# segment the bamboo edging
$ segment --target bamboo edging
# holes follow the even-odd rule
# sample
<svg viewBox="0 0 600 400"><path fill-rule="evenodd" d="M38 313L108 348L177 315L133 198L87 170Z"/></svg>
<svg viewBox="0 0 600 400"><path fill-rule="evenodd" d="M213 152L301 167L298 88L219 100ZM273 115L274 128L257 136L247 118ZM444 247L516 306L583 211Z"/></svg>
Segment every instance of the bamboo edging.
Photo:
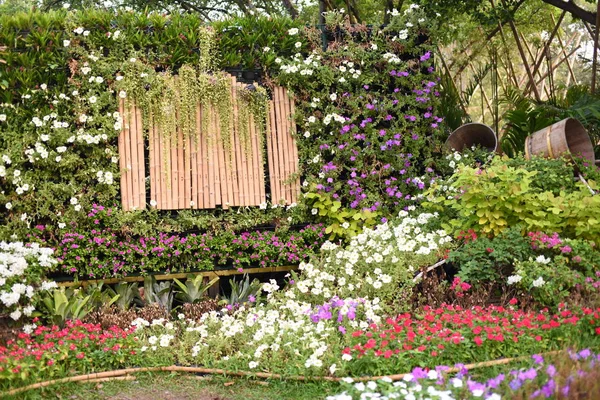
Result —
<svg viewBox="0 0 600 400"><path fill-rule="evenodd" d="M8 396L13 395L34 389L42 388L61 383L80 382L93 382L104 381L116 378L124 379L122 378L134 373L145 372L181 372L222 375L230 376L299 381L317 381L340 382L345 378L322 376L317 376L313 377L300 375L298 376L286 376L279 374L273 373L242 371L230 371L221 369L217 369L194 367L187 367L174 365L165 367L149 367L131 368L76 376L41 382L19 388L13 389L1 394L1 396ZM450 373L459 372L464 368L470 370L492 366L503 365L513 362L526 360L531 358L531 355L467 364L460 368L456 367L452 367L443 372ZM381 376L363 376L351 379L356 382L374 381L385 378L395 381L401 380L411 372L406 373ZM563 351L555 351L541 354L543 356L558 354Z"/></svg>

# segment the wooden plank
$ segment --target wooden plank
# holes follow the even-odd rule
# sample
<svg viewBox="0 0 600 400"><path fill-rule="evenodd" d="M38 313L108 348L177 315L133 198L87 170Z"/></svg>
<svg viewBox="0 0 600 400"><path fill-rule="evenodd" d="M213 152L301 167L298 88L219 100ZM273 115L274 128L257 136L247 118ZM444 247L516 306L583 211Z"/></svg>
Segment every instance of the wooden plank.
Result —
<svg viewBox="0 0 600 400"><path fill-rule="evenodd" d="M202 121L204 117L205 112L200 104L199 108L200 112L199 114L200 122L199 121L200 129L199 128L200 136L200 141L199 139L201 158L200 160L201 164L203 208L214 208L210 201L212 187L209 187L209 156L207 136L207 132L204 131Z"/></svg>
<svg viewBox="0 0 600 400"><path fill-rule="evenodd" d="M130 206L132 210L136 210L139 196L139 176L138 171L139 165L137 147L137 122L135 105L131 105L130 110L129 148L130 150L130 163L127 164L130 168L129 172L131 177L132 189L130 200Z"/></svg>
<svg viewBox="0 0 600 400"><path fill-rule="evenodd" d="M125 99L120 100L119 110L122 120L122 129L119 135L118 141L119 159L120 178L121 190L121 200L123 211L129 211L129 203L130 193L129 176L127 172L127 161L128 163L127 147L126 143L130 142L128 136L129 136L128 117L125 108Z"/></svg>
<svg viewBox="0 0 600 400"><path fill-rule="evenodd" d="M245 182L241 181L242 177L241 171L242 169L242 163L241 156L238 151L240 142L239 137L239 120L237 96L237 83L236 79L233 75L231 78L233 115L232 144L232 159L233 179L233 205L239 206L244 204L245 194L243 191Z"/></svg>
<svg viewBox="0 0 600 400"><path fill-rule="evenodd" d="M275 163L277 158L276 147L275 140L276 142L275 102L275 90L273 90L273 99L269 101L269 108L267 128L267 154L270 188L271 200L274 204L278 195L279 197L278 189L277 172Z"/></svg>
<svg viewBox="0 0 600 400"><path fill-rule="evenodd" d="M258 205L266 201L265 179L264 164L264 159L265 137L267 136L267 132L265 131L261 138L260 130L257 129L257 146L258 168L258 176L259 192ZM264 124L268 125L268 120L266 120ZM264 130L268 129L265 125ZM257 128L255 123L255 129Z"/></svg>
<svg viewBox="0 0 600 400"><path fill-rule="evenodd" d="M293 172L297 174L299 173L299 162L298 147L296 137L297 137L297 133L294 115L295 115L295 101L292 96L290 99L290 116L291 120L290 122L292 129L292 154L294 162L293 166L294 166ZM299 174L295 180L292 187L292 202L297 204L300 193L300 179Z"/></svg>
<svg viewBox="0 0 600 400"><path fill-rule="evenodd" d="M286 199L286 188L283 182L286 180L286 156L284 152L284 141L286 133L285 125L285 118L283 102L283 88L277 87L277 91L276 112L277 134L276 139L278 160L277 164L279 171L278 177L279 185L280 195L276 202L278 205L281 201Z"/></svg>
<svg viewBox="0 0 600 400"><path fill-rule="evenodd" d="M168 198L170 199L168 203L168 209L176 209L178 206L178 199L177 194L178 186L177 163L177 134L175 131L175 134L171 133L171 136L167 138L168 145L169 161L169 169L170 173L167 181L169 186L167 188L168 192Z"/></svg>
<svg viewBox="0 0 600 400"><path fill-rule="evenodd" d="M136 120L136 134L137 160L138 164L137 168L139 189L139 194L136 203L137 209L146 209L146 191L145 158L145 148L144 129L141 108L135 106L136 114L135 112Z"/></svg>

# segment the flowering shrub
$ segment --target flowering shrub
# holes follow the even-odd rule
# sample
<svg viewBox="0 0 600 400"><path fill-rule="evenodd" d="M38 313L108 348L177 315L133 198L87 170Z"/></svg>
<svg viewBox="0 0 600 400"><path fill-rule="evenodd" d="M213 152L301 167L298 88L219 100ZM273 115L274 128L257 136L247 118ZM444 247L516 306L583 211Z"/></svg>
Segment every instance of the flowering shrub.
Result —
<svg viewBox="0 0 600 400"><path fill-rule="evenodd" d="M14 387L22 385L28 382L69 374L79 374L118 368L135 364L138 359L136 341L133 335L134 329L124 330L114 327L107 330L100 329L99 325L85 324L80 321L68 322L63 330L56 326L44 326L28 325L25 332L19 334L18 338L8 341L6 346L0 346L0 381L2 386Z"/></svg>
<svg viewBox="0 0 600 400"><path fill-rule="evenodd" d="M0 242L0 315L9 314L13 320L19 320L23 315L27 317L31 316L35 310L35 302L40 292L56 287L56 282L43 280L49 269L58 262L53 256L53 250L49 248L44 248L35 243L31 244L24 244L20 242L10 243Z"/></svg>

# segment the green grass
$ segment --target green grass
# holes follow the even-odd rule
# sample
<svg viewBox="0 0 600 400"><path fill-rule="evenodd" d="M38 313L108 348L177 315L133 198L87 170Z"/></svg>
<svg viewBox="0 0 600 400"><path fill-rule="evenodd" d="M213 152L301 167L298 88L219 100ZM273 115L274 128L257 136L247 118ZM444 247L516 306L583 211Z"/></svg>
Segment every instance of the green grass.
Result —
<svg viewBox="0 0 600 400"><path fill-rule="evenodd" d="M340 385L330 383L292 382L273 380L267 381L247 379L236 379L219 376L200 377L190 374L147 373L136 375L136 379L131 381L111 381L99 383L78 383L60 384L41 389L33 390L15 395L12 399L58 399L81 400L111 399L118 400L155 400L166 399L173 400L178 399L211 400L251 400L280 399L317 400L340 391Z"/></svg>

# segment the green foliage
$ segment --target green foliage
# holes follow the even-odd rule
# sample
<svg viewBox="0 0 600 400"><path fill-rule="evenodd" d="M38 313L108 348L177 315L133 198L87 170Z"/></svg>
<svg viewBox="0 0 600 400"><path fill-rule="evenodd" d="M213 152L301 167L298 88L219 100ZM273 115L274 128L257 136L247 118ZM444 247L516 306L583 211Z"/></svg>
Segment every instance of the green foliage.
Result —
<svg viewBox="0 0 600 400"><path fill-rule="evenodd" d="M330 239L341 238L349 238L354 236L361 232L364 227L372 228L378 222L376 218L380 213L366 209L361 210L342 207L342 203L326 193L310 192L303 196L308 199L307 204L309 207L313 207L312 215L318 215L323 222L327 225L325 232L330 235Z"/></svg>
<svg viewBox="0 0 600 400"><path fill-rule="evenodd" d="M94 307L90 301L91 295L84 296L79 289L63 288L55 289L51 292L46 292L41 299L41 308L42 314L46 320L52 321L53 324L63 326L67 320L75 320L84 318Z"/></svg>
<svg viewBox="0 0 600 400"><path fill-rule="evenodd" d="M519 225L527 231L555 231L570 237L577 237L594 239L600 237L600 221L597 217L600 207L600 197L591 195L587 188L580 182L573 186L571 192L561 190L557 195L551 191L543 191L547 188L556 191L556 176L548 172L544 175L550 180L546 183L539 184L535 181L544 177L536 170L513 166L503 158L497 158L484 170L479 168L461 167L450 180L450 185L459 191L456 195L446 197L435 194L439 183L427 193L428 206L438 210L448 208L456 212L457 218L450 221L448 229L458 232L471 230L486 235L497 235L509 227ZM593 189L598 185L593 181L588 181Z"/></svg>
<svg viewBox="0 0 600 400"><path fill-rule="evenodd" d="M183 303L196 303L201 301L204 297L207 290L220 280L218 277L213 279L205 284L203 275L189 275L185 282L185 284L177 279L174 279L175 284L181 289L176 292L176 298Z"/></svg>
<svg viewBox="0 0 600 400"><path fill-rule="evenodd" d="M231 294L223 298L222 302L226 304L233 305L243 304L249 302L251 296L256 300L261 290L261 282L254 278L251 283L249 274L244 274L243 280L237 281L233 278L229 281L231 288Z"/></svg>
<svg viewBox="0 0 600 400"><path fill-rule="evenodd" d="M141 302L140 294L139 292L138 283L118 282L114 287L114 289L107 288L110 294L113 294L118 297L114 303L119 309L123 310L127 310L136 302Z"/></svg>
<svg viewBox="0 0 600 400"><path fill-rule="evenodd" d="M523 236L519 225L504 231L494 238L480 237L449 253L448 259L458 267L458 274L463 281L476 285L498 282L512 271L514 262L520 262L528 259L533 253L529 239Z"/></svg>

